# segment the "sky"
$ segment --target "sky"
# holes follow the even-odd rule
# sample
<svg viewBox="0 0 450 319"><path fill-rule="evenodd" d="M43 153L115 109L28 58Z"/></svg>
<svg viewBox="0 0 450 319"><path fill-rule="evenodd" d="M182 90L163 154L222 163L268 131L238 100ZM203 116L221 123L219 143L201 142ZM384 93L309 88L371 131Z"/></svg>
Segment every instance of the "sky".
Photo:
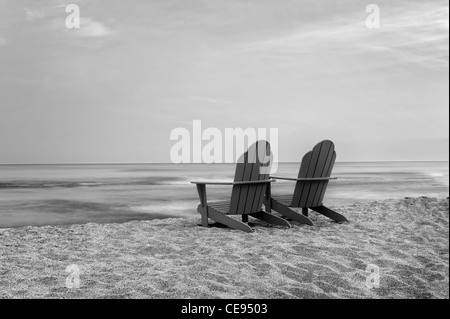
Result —
<svg viewBox="0 0 450 319"><path fill-rule="evenodd" d="M192 130L193 120L202 120L202 128L277 128L279 137L279 160L296 162L321 139L332 139L335 143L339 161L396 161L449 160L449 1L379 0L181 0L79 0L54 0L32 1L0 0L0 163L129 163L170 162L170 151L175 142L170 140L171 131L180 127ZM80 6L81 28L71 29L66 28L66 6L73 3ZM366 6L373 3L380 7L380 28L370 29L366 27Z"/></svg>

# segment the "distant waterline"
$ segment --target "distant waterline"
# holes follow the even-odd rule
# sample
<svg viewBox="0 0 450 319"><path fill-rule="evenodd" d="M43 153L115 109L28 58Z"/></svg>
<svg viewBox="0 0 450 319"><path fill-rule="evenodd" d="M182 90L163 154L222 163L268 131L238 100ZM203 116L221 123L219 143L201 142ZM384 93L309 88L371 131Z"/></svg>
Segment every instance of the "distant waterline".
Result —
<svg viewBox="0 0 450 319"><path fill-rule="evenodd" d="M133 220L144 220L173 217L196 216L196 208L198 201L196 189L189 181L197 179L222 180L233 180L235 165L227 164L208 165L204 164L75 164L56 164L54 165L0 165L0 227L15 227L33 225L47 225L98 222L123 222ZM336 164L333 175L339 179L331 183L327 191L326 200L327 205L346 205L354 202L424 196L437 197L447 197L449 192L449 162L342 162ZM207 189L209 201L228 199L231 191L228 187L212 187ZM277 175L296 176L299 168L299 163L280 163ZM273 187L273 193L287 193L292 192L294 185L289 182L277 182Z"/></svg>

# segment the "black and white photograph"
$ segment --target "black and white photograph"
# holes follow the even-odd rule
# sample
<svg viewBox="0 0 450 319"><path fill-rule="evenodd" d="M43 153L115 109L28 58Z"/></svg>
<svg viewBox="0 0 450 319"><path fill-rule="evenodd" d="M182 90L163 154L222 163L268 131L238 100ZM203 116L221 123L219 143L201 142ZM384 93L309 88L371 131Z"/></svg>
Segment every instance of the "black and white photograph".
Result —
<svg viewBox="0 0 450 319"><path fill-rule="evenodd" d="M449 1L443 0L0 0L0 299L138 299L166 301L167 315L210 317L241 315L274 316L283 302L317 299L449 299Z"/></svg>

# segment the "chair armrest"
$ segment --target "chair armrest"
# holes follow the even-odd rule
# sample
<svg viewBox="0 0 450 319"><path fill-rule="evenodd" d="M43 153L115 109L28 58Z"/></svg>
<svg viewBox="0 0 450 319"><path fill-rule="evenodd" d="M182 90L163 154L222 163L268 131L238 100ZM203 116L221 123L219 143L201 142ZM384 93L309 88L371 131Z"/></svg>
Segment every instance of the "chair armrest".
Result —
<svg viewBox="0 0 450 319"><path fill-rule="evenodd" d="M276 180L272 179L268 179L270 180L260 180L250 181L230 182L218 182L198 181L193 181L190 183L194 184L199 185L226 186L245 185L256 184L260 184L276 182Z"/></svg>
<svg viewBox="0 0 450 319"><path fill-rule="evenodd" d="M260 184L269 184L277 181L273 179L268 179L270 180L265 180L249 181L233 182L233 185L243 185Z"/></svg>
<svg viewBox="0 0 450 319"><path fill-rule="evenodd" d="M191 181L191 184L200 185L218 185L233 185L233 182L216 182L200 181Z"/></svg>
<svg viewBox="0 0 450 319"><path fill-rule="evenodd" d="M209 185L217 186L218 185L226 185L231 186L240 185L261 184L265 184L265 183L269 184L269 191L270 189L270 183L276 182L276 180L272 179L268 179L270 180L247 181L235 182L218 182L196 181L192 181L191 183L196 185L202 207L206 207L207 205L207 201L206 186ZM270 194L269 197L270 199Z"/></svg>
<svg viewBox="0 0 450 319"><path fill-rule="evenodd" d="M328 177L312 178L290 178L284 177L272 176L270 177L276 180L296 181L306 181L304 182L311 181L322 181L337 180L337 178Z"/></svg>

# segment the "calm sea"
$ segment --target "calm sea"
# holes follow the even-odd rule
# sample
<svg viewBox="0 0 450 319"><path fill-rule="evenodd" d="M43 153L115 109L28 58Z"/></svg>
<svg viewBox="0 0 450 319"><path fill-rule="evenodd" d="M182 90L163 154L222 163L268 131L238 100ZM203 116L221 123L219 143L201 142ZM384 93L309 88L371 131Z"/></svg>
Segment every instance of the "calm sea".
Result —
<svg viewBox="0 0 450 319"><path fill-rule="evenodd" d="M46 225L100 222L118 222L172 217L197 216L198 197L195 186L189 183L193 180L232 180L234 175L234 165L184 165L162 164L132 164L128 165L0 165L0 228L33 225ZM364 163L337 163L333 173L339 180L331 182L324 203L332 206L364 201L423 196L444 197L449 196L449 162L366 162ZM229 199L231 191L230 187L208 187L208 197L209 201ZM299 163L280 163L277 175L296 177L299 167ZM288 182L278 182L273 185L273 193L288 193L293 191L294 184Z"/></svg>

